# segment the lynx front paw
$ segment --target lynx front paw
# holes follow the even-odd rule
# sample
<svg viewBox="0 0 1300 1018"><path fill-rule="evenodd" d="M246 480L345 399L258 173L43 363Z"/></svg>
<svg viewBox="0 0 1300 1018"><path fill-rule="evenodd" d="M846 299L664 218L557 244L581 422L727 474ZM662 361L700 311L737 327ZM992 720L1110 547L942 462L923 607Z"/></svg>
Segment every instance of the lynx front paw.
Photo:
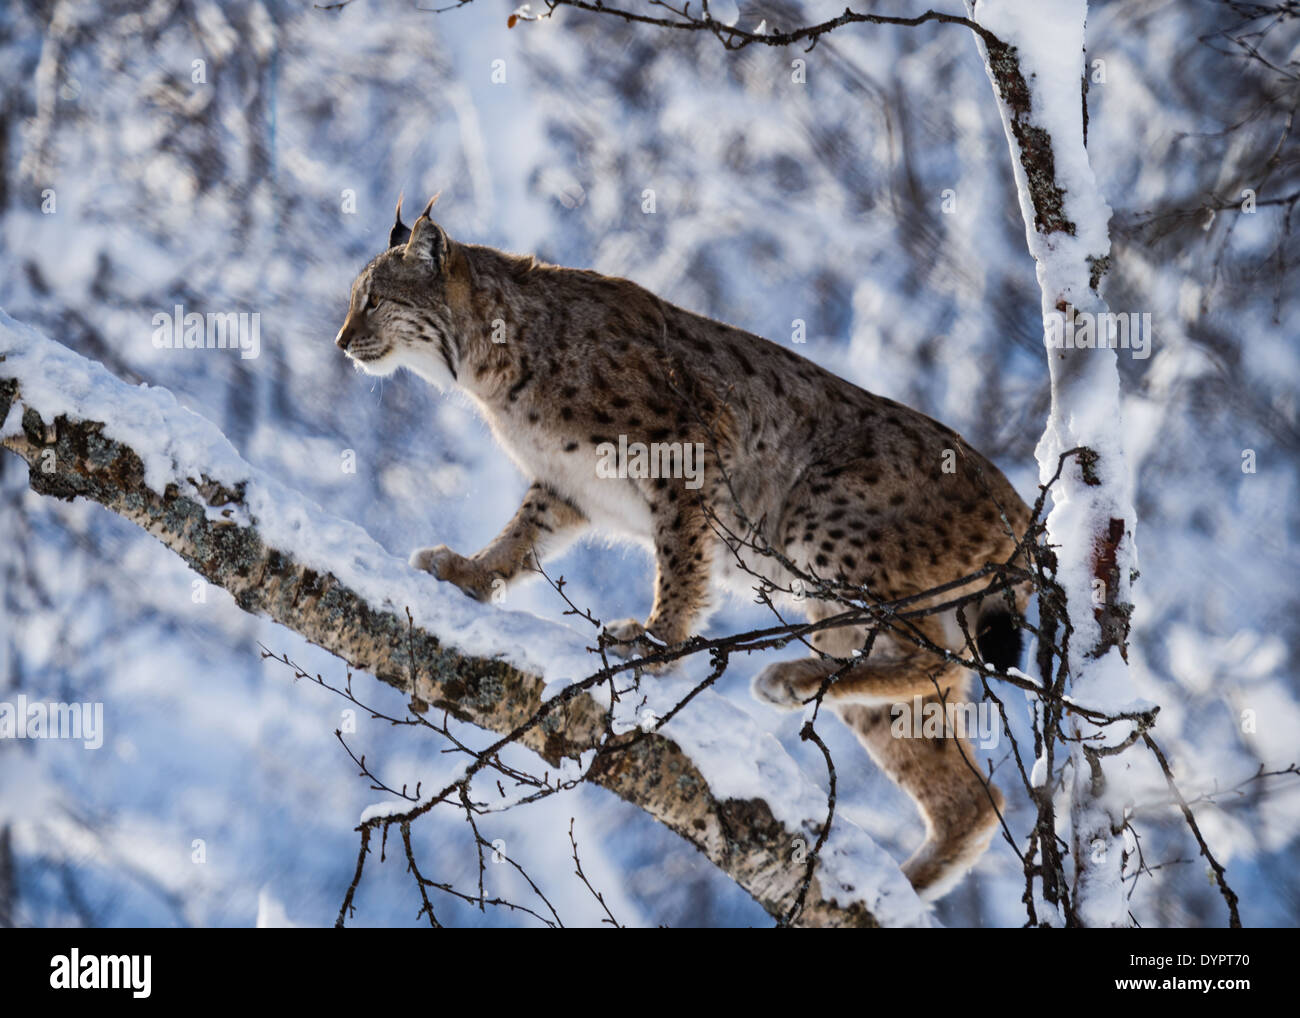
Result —
<svg viewBox="0 0 1300 1018"><path fill-rule="evenodd" d="M638 620L634 617L607 624L604 631L614 640L607 646L611 653L624 659L642 656L662 650L665 645L661 642ZM654 673L660 672L671 666L665 663L652 663L644 666L645 670Z"/></svg>
<svg viewBox="0 0 1300 1018"><path fill-rule="evenodd" d="M410 557L409 563L412 567L430 573L440 580L452 583L468 596L478 601L487 601L492 594L494 577L475 562L460 555L443 544L435 547L416 550Z"/></svg>
<svg viewBox="0 0 1300 1018"><path fill-rule="evenodd" d="M798 710L816 695L827 675L827 670L821 659L808 658L800 660L777 662L766 667L755 679L752 686L753 695L758 700L783 709Z"/></svg>

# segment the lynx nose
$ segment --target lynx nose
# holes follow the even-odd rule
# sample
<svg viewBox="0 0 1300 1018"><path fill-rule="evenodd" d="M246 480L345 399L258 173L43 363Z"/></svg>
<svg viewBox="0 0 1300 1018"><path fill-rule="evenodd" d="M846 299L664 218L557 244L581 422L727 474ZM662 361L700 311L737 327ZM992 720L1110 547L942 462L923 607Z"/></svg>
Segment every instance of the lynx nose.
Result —
<svg viewBox="0 0 1300 1018"><path fill-rule="evenodd" d="M350 320L343 325L336 337L335 342L340 350L347 351L355 336L355 330Z"/></svg>

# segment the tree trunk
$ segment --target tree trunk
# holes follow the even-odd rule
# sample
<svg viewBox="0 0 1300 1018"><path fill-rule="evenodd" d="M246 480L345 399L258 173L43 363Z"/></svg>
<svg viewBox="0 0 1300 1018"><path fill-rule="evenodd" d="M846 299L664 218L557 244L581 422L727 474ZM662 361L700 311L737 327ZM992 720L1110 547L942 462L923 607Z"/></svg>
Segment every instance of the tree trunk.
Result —
<svg viewBox="0 0 1300 1018"><path fill-rule="evenodd" d="M1109 310L1098 289L1109 258L1109 211L1089 166L1086 145L1087 70L1083 43L1087 4L1082 0L966 0L969 15L1006 43L1000 47L976 37L995 91L1011 153L1029 250L1037 265L1051 384L1051 410L1036 453L1044 484L1056 471L1063 453L1079 448L1054 486L1045 532L1057 560L1056 579L1065 595L1069 643L1068 667L1072 696L1102 709L1130 700L1127 660L1131 581L1135 567L1134 518L1125 463L1117 351L1107 345L1071 348L1057 345ZM1123 856L1118 809L1094 750L1102 730L1076 719L1072 735L1093 741L1072 743L1070 829L1075 879L1072 921L1091 926L1128 925L1121 876Z"/></svg>

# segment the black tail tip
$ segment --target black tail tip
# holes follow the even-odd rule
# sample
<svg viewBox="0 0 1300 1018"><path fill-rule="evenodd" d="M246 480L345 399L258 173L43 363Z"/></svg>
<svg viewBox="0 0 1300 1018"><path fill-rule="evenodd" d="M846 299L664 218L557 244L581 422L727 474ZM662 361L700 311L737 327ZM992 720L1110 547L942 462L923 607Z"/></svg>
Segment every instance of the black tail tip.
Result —
<svg viewBox="0 0 1300 1018"><path fill-rule="evenodd" d="M976 645L982 659L1000 671L1019 666L1024 645L1023 632L1012 613L1005 609L995 609L982 616L976 639Z"/></svg>

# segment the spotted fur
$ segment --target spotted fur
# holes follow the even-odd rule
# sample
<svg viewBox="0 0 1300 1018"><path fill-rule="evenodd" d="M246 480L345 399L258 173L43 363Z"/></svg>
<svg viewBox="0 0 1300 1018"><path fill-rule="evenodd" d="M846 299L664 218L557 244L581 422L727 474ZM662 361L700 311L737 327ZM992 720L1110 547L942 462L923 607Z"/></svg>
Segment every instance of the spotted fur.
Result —
<svg viewBox="0 0 1300 1018"><path fill-rule="evenodd" d="M906 597L958 580L988 563L1011 561L1029 510L999 470L950 429L912 409L859 388L785 347L672 305L632 282L451 240L425 210L409 231L401 224L400 204L389 247L358 275L337 344L365 371L383 375L403 366L440 388L456 386L467 394L532 485L516 515L488 547L467 558L442 545L416 551L411 563L481 599L591 527L644 544L655 557L654 605L645 623L631 619L607 627L631 651L646 634L671 645L699 632L716 588L752 595L756 573L793 592L783 604L815 620L840 610L831 602L804 595L781 559L818 580L867 590L884 601ZM947 889L982 854L996 826L1000 794L973 770L973 747L963 738L898 739L890 736L890 706L916 696L961 701L968 696L969 674L911 640L881 631L863 661L845 671L841 663L867 641L865 627L827 629L812 638L813 656L770 664L755 681L755 696L781 708L800 709L834 670L844 671L826 695L883 770L915 800L927 824L927 841L904 867L917 889L932 897ZM701 477L600 477L597 449L622 437L631 443L698 443L704 452ZM919 618L914 632L941 648L971 652L953 612ZM983 608L967 608L972 631L986 629L1004 603L992 595ZM920 608L978 589L973 582L916 604ZM735 543L738 536L772 548L772 556Z"/></svg>

